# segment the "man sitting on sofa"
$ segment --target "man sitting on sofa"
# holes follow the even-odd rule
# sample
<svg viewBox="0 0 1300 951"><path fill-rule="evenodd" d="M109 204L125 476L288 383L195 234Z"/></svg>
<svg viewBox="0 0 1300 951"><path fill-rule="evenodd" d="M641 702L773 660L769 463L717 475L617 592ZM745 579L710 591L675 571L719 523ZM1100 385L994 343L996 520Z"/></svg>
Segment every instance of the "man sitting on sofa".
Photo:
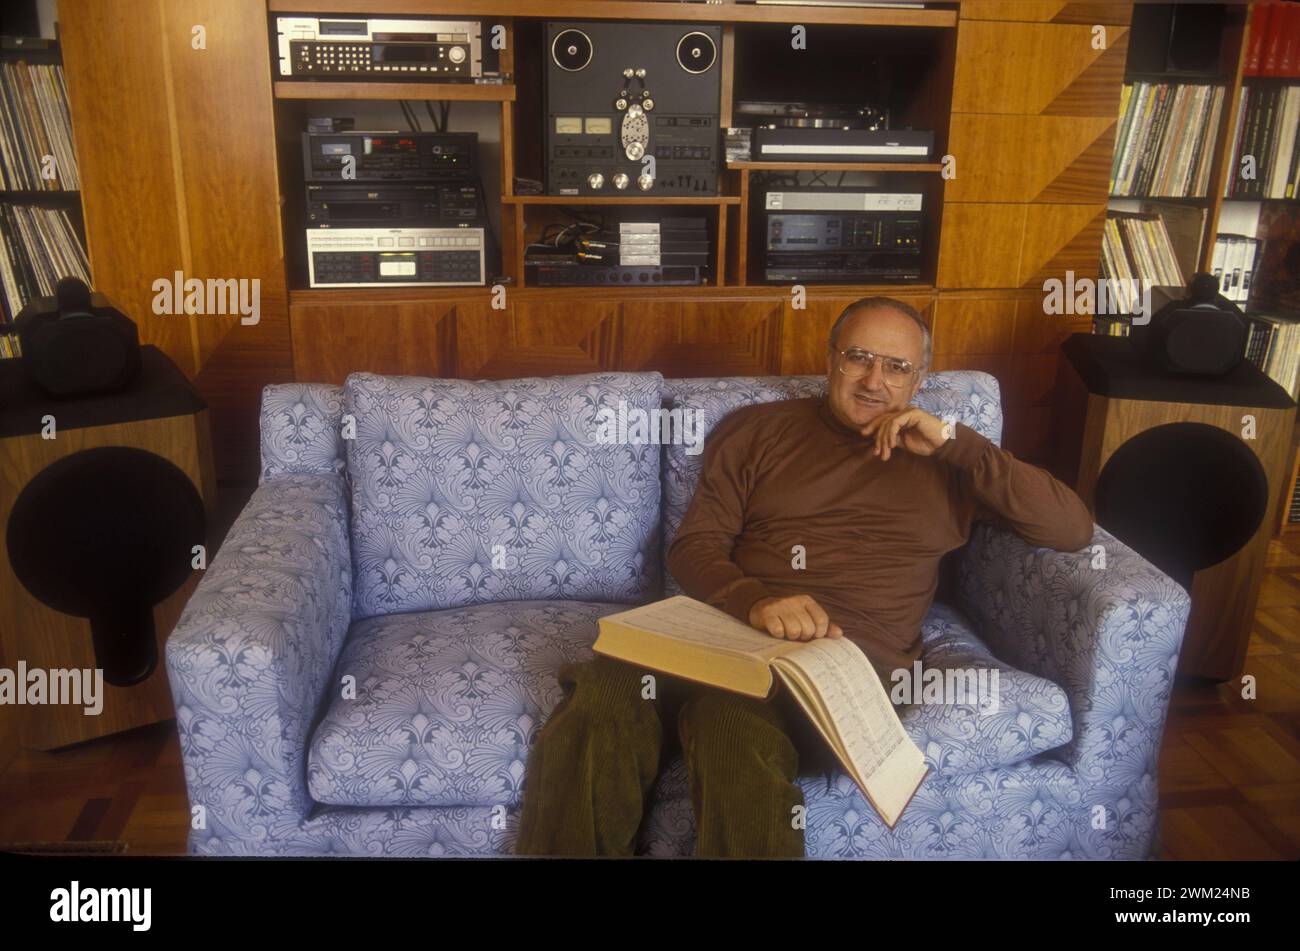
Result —
<svg viewBox="0 0 1300 951"><path fill-rule="evenodd" d="M1078 496L1043 470L1018 460L976 432L909 406L931 359L930 331L915 309L889 297L872 297L849 304L831 329L827 358L828 396L745 406L714 426L707 439L698 488L668 553L668 567L685 592L779 638L850 637L862 648L888 688L892 669L910 667L921 651L920 627L937 589L941 556L965 544L975 519L998 519L1033 545L1073 551L1092 540L1093 521ZM532 855L630 855L665 751L665 726L675 720L689 774L700 856L765 857L804 856L803 832L794 819L804 800L797 779L801 759L827 765L830 752L786 692L767 702L657 674L652 697L643 684L644 669L600 656L559 672L566 695L543 727L528 764L517 852Z"/></svg>

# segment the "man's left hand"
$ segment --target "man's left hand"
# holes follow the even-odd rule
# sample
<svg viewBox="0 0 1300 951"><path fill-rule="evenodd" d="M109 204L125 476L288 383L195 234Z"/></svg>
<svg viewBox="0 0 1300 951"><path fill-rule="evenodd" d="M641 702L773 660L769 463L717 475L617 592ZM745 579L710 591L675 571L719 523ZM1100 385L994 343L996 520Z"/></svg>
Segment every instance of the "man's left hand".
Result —
<svg viewBox="0 0 1300 951"><path fill-rule="evenodd" d="M885 414L873 420L861 430L861 434L875 443L872 450L882 461L889 459L893 449L900 447L916 455L927 456L938 450L948 439L955 438L955 424L949 423L918 408L910 407L898 412Z"/></svg>

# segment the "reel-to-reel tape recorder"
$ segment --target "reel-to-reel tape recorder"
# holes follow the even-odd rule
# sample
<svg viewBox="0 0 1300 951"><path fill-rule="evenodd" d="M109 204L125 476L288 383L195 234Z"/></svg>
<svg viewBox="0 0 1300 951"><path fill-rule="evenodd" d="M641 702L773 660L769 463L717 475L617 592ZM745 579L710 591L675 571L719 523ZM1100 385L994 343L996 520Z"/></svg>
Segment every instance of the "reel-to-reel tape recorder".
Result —
<svg viewBox="0 0 1300 951"><path fill-rule="evenodd" d="M721 139L719 124L721 28L717 25L599 22L548 22L546 26L546 191L553 195L716 195Z"/></svg>

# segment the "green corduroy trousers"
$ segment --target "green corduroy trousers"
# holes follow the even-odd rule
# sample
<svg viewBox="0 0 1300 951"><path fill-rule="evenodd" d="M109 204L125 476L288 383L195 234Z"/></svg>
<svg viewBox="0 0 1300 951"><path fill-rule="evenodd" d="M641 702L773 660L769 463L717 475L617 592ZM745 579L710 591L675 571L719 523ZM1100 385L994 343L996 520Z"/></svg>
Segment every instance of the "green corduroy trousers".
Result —
<svg viewBox="0 0 1300 951"><path fill-rule="evenodd" d="M565 695L544 725L528 759L517 849L519 855L586 856L632 856L653 784L662 765L679 747L685 756L697 831L696 855L703 857L803 857L804 845L801 817L804 800L796 779L800 769L800 751L806 753L804 767L833 768L833 755L792 698L782 689L767 702L676 678L599 656L593 661L566 665L558 675ZM654 677L653 697L647 697L645 676Z"/></svg>

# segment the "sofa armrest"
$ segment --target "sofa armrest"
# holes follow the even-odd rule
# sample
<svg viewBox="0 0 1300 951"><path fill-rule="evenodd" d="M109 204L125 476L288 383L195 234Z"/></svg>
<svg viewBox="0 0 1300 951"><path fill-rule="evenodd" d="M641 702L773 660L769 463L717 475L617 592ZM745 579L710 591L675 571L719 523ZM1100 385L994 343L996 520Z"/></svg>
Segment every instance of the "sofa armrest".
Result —
<svg viewBox="0 0 1300 951"><path fill-rule="evenodd" d="M191 824L191 852L255 851L257 841L295 830L313 806L306 787L306 762L311 730L349 626L351 614L351 564L346 487L340 475L283 475L258 487L207 570L166 644L166 666L173 696L191 807L204 807Z"/></svg>
<svg viewBox="0 0 1300 951"><path fill-rule="evenodd" d="M1156 761L1190 603L1188 592L1118 539L1096 526L1090 547L1076 553L1034 548L1009 530L980 523L959 558L959 599L993 653L1005 662L1054 682L1067 691L1075 730L1071 742L1046 754L1074 766L1088 803L1154 800Z"/></svg>

